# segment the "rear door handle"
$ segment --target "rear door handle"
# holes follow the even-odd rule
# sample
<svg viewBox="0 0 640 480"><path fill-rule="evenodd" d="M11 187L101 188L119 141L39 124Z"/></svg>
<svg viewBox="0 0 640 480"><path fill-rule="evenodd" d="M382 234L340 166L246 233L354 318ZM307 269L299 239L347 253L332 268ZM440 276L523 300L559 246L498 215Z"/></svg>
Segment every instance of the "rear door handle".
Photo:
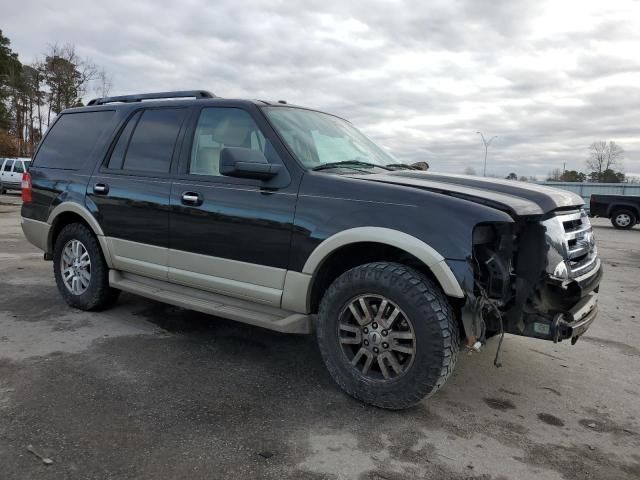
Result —
<svg viewBox="0 0 640 480"><path fill-rule="evenodd" d="M187 191L182 193L181 200L184 205L195 206L200 206L203 202L200 193Z"/></svg>
<svg viewBox="0 0 640 480"><path fill-rule="evenodd" d="M108 185L102 183L98 183L93 186L94 193L99 194L106 194L110 191Z"/></svg>

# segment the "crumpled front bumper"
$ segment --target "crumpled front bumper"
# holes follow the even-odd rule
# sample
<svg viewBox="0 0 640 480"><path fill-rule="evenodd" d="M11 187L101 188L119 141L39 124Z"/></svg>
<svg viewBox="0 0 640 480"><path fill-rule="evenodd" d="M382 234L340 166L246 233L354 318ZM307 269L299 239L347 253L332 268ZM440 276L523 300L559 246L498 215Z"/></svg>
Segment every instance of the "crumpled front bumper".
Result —
<svg viewBox="0 0 640 480"><path fill-rule="evenodd" d="M561 310L554 313L534 313L524 314L527 318L526 326L522 335L558 342L570 338L574 344L580 336L584 334L596 318L598 310L597 304L599 285L604 272L599 258L595 266L587 275L563 283L562 287L556 286L555 297L564 296L575 299L573 303Z"/></svg>
<svg viewBox="0 0 640 480"><path fill-rule="evenodd" d="M586 332L595 319L598 313L597 298L597 293L592 292L585 297L569 311L563 314L558 315L553 324L552 332L554 343L564 339L571 339L573 344L582 335Z"/></svg>

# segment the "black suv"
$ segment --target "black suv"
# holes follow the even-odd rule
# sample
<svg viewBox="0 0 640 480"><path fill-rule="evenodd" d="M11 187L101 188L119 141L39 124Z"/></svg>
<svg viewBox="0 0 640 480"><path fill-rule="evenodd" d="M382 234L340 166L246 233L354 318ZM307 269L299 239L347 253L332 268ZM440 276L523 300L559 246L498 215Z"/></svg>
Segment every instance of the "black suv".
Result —
<svg viewBox="0 0 640 480"><path fill-rule="evenodd" d="M283 332L316 334L325 364L338 384L348 393L368 403L387 408L406 408L439 389L453 371L460 344L477 349L488 337L504 332L554 341L579 338L594 319L601 268L589 220L580 197L568 192L519 182L424 172L393 159L345 120L330 114L277 102L222 99L202 90L102 98L63 112L46 133L23 180L22 226L26 237L52 260L59 292L71 306L87 310L107 307L122 290L179 306Z"/></svg>

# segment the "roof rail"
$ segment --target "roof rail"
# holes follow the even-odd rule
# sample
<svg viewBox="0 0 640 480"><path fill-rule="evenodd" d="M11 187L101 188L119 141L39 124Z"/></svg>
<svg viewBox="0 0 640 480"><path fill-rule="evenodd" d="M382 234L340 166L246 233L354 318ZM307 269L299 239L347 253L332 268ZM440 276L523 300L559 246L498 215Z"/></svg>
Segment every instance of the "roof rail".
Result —
<svg viewBox="0 0 640 480"><path fill-rule="evenodd" d="M213 98L217 97L212 93L205 90L195 90L193 91L177 91L169 92L147 93L130 95L107 97L93 99L86 105L102 105L110 103L129 103L140 102L144 100L164 99L175 98L194 98L198 99Z"/></svg>

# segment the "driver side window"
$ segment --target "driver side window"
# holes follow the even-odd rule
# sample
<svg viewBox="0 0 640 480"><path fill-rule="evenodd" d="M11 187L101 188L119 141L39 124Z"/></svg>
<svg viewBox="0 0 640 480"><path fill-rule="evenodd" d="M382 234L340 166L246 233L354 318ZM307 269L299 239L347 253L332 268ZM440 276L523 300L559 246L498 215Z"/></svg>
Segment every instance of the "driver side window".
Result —
<svg viewBox="0 0 640 480"><path fill-rule="evenodd" d="M249 113L241 109L235 108L224 108L213 107L202 109L195 129L189 164L189 174L197 175L220 176L219 166L220 152L224 147L240 147L259 151L269 158L268 152L270 145Z"/></svg>

